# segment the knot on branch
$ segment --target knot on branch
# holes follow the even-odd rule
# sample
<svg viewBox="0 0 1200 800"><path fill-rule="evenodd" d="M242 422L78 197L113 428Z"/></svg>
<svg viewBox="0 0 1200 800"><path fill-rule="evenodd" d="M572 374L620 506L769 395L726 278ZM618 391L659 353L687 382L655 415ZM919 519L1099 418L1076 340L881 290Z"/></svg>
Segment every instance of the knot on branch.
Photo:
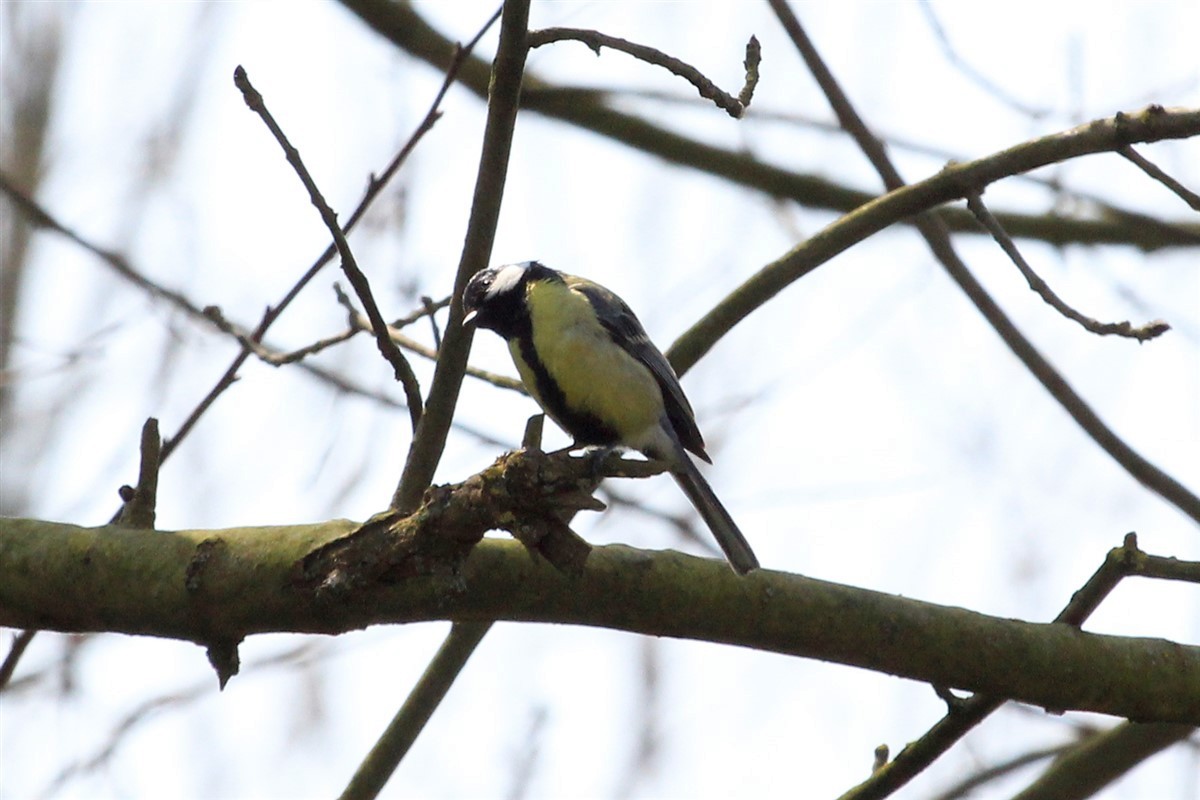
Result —
<svg viewBox="0 0 1200 800"><path fill-rule="evenodd" d="M567 575L580 575L592 547L569 528L569 522L579 510L603 510L605 505L592 496L601 479L627 463L616 457L572 457L565 453L547 454L537 450L524 450L504 455L485 470L460 483L428 488L420 507L408 516L392 510L376 515L348 534L313 551L296 563L290 583L295 587L324 592L345 592L373 582L394 582L417 577L456 577L473 547L490 530L504 530Z"/></svg>

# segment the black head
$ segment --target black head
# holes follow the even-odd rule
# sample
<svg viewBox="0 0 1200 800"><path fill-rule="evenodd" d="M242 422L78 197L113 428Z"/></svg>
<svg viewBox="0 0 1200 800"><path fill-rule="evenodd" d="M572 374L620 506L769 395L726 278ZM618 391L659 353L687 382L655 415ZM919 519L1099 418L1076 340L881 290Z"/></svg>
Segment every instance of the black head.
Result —
<svg viewBox="0 0 1200 800"><path fill-rule="evenodd" d="M506 339L514 337L528 318L528 311L525 304L526 287L530 281L561 277L555 272L535 261L531 261L483 269L475 274L468 283L463 292L464 324L493 330Z"/></svg>

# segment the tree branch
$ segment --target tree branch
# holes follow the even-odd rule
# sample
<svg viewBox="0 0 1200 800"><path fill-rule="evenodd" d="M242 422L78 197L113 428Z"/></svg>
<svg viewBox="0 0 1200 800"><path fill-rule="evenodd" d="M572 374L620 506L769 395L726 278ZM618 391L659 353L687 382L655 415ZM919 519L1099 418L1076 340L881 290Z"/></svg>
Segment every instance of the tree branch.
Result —
<svg viewBox="0 0 1200 800"><path fill-rule="evenodd" d="M468 226L457 269L446 331L430 388L426 413L417 429L392 500L392 507L406 513L413 509L432 480L446 443L472 342L472 331L464 328L461 294L471 276L488 265L505 188L509 156L521 95L527 47L528 2L506 2L502 9L499 49L489 78L488 111Z"/></svg>
<svg viewBox="0 0 1200 800"><path fill-rule="evenodd" d="M745 83L739 95L735 97L721 89L694 66L654 48L592 30L558 27L529 31L528 44L530 49L561 41L572 40L584 43L599 57L602 47L614 49L650 64L661 67L686 80L694 86L702 97L709 100L735 118L743 118L759 79L759 68L761 60L761 47L756 37L752 36L747 44L744 64L746 71Z"/></svg>
<svg viewBox="0 0 1200 800"><path fill-rule="evenodd" d="M1116 335L1135 339L1140 342L1155 338L1171 329L1169 324L1159 320L1135 326L1129 320L1118 323L1102 323L1081 313L1065 303L1031 267L1011 238L983 201L981 194L969 194L967 198L968 207L1018 269L1029 285L1045 302L1065 317L1077 323L1090 332L1100 335Z"/></svg>
<svg viewBox="0 0 1200 800"><path fill-rule="evenodd" d="M1084 800L1092 797L1146 759L1168 747L1182 741L1196 731L1194 725L1174 723L1131 723L1127 722L1088 738L1057 759L1031 784L1015 796L1013 800Z"/></svg>
<svg viewBox="0 0 1200 800"><path fill-rule="evenodd" d="M1087 155L1116 151L1130 140L1153 141L1200 136L1200 109L1169 109L1151 106L1135 114L1099 119L1072 129L1031 140L977 160L951 164L935 175L877 197L835 221L760 270L685 333L672 347L669 355L677 370L693 366L727 331L792 283L861 241L901 221L945 203L964 198L999 180L1053 164ZM995 215L1011 234L1018 235L1003 214ZM945 211L937 211L939 218L948 221ZM978 232L977 222L971 225Z"/></svg>
<svg viewBox="0 0 1200 800"><path fill-rule="evenodd" d="M606 92L553 85L533 73L527 73L521 107L586 129L688 169L705 172L774 197L791 199L803 205L847 213L877 198L874 194L852 189L815 176L793 172L759 161L744 152L723 150L661 128L638 117L615 110L606 104ZM1102 219L1074 219L1051 214L996 213L998 218L1012 236L1033 238L1053 244L1127 244L1147 250L1175 246L1194 246L1200 242L1200 226L1185 223L1171 226L1146 225L1143 218L1117 215ZM441 69L447 65L453 44L428 24L410 4L379 0L340 0L341 4L361 18L365 24L411 55ZM490 66L483 58L471 58L462 66L460 83L481 98L487 97ZM980 233L973 216L963 209L944 209L945 224L954 232Z"/></svg>
<svg viewBox="0 0 1200 800"><path fill-rule="evenodd" d="M1091 710L1145 721L1200 722L1200 648L1152 639L1089 634L1065 625L1022 622L767 570L739 578L717 560L617 546L594 548L579 579L568 578L509 541L484 539L454 574L414 576L391 583L378 580L322 590L297 581L296 567L319 548L347 535L358 526L345 520L312 525L166 533L109 527L91 528L31 520L0 520L0 625L71 631L110 631L206 642L216 636L233 642L249 634L276 631L337 633L376 624L432 620L515 620L588 625L658 636L705 640L830 661L1057 709ZM202 569L195 565L202 549L208 554Z"/></svg>

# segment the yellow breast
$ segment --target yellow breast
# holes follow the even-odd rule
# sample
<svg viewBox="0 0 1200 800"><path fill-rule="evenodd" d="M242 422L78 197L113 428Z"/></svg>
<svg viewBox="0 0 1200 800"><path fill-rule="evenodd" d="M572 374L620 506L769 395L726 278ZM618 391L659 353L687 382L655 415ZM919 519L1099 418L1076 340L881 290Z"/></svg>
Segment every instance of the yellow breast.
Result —
<svg viewBox="0 0 1200 800"><path fill-rule="evenodd" d="M535 349L546 370L558 385L571 409L591 414L613 427L625 443L638 441L646 431L658 427L664 408L661 390L649 369L614 342L596 318L587 299L576 291L539 292L534 290L527 296ZM526 385L536 393L535 377L514 349L514 360Z"/></svg>

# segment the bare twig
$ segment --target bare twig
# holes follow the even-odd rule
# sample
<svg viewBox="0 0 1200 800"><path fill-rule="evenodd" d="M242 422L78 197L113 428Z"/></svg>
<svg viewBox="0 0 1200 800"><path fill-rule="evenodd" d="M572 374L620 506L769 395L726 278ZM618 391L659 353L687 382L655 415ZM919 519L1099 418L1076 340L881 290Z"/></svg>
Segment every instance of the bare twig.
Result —
<svg viewBox="0 0 1200 800"><path fill-rule="evenodd" d="M559 41L570 40L583 42L599 56L603 47L617 50L650 64L661 67L686 80L694 86L702 97L711 101L734 118L742 118L749 105L759 78L759 67L761 60L761 47L756 37L752 36L747 44L744 65L746 72L745 84L737 97L723 91L694 66L654 48L592 30L558 27L529 31L527 42L530 49Z"/></svg>
<svg viewBox="0 0 1200 800"><path fill-rule="evenodd" d="M254 341L244 328L226 319L217 307L205 308L207 318L218 328L234 338L262 362L274 366L293 363L340 392L364 398L394 409L406 410L408 406L383 393L352 382L348 378L317 365L299 360L310 354L350 338L360 332L369 329L369 321L361 316L360 323L339 334L319 341L305 348L287 353L276 350L264 343ZM426 311L420 310L389 325L389 334L398 345L419 355L432 359L437 357L436 352L422 344L403 335L392 325L407 325L424 316ZM526 393L522 384L517 380L469 367L468 374L501 388ZM512 447L513 442L501 440L483 431L455 420L453 427L487 444L505 448Z"/></svg>
<svg viewBox="0 0 1200 800"><path fill-rule="evenodd" d="M1022 273L1032 290L1059 313L1081 325L1085 330L1100 335L1116 335L1144 341L1154 338L1170 330L1170 325L1163 321L1155 321L1138 326L1126 321L1118 323L1103 323L1082 314L1062 301L1043 279L1030 266L1002 225L984 204L981 195L974 193L967 196L968 206L980 222L992 235L996 242Z"/></svg>
<svg viewBox="0 0 1200 800"><path fill-rule="evenodd" d="M17 634L9 651L0 667L0 692L4 691L10 680L24 652L36 634L37 629L26 629Z"/></svg>
<svg viewBox="0 0 1200 800"><path fill-rule="evenodd" d="M466 62L478 38L464 47L457 48L448 60L445 78L426 115L380 175L371 179L364 195L342 228L343 234L350 233L385 186L405 162L422 138L430 131L441 115L440 104ZM244 347L227 369L180 427L174 436L164 442L163 459L167 458L187 435L207 409L230 386L237 380L237 372L251 354L251 350ZM277 304L268 308L250 337L256 341L261 341L266 332L303 289L332 258L337 251L331 243Z"/></svg>
<svg viewBox="0 0 1200 800"><path fill-rule="evenodd" d="M387 326L376 303L366 277L359 268L334 212L330 208L304 164L297 149L293 146L266 106L263 97L252 85L244 68L239 65L234 71L234 80L248 107L261 118L283 150L286 157L308 192L311 200L331 234L340 257L342 268L359 297L371 322L378 348L385 359L392 365L395 377L401 384L406 395L414 432L419 424L423 406L419 384L410 364L387 334Z"/></svg>
<svg viewBox="0 0 1200 800"><path fill-rule="evenodd" d="M431 360L438 360L440 348L431 348L420 342L407 336L400 331L397 324L405 324L405 319L388 326L388 334L398 346ZM529 394L520 380L468 366L466 366L465 374L496 386L523 394ZM348 297L339 291L338 300L347 310L348 321L352 329L364 330L369 328L369 320L353 306ZM449 303L448 299L436 305L439 308Z"/></svg>
<svg viewBox="0 0 1200 800"><path fill-rule="evenodd" d="M432 298L422 295L421 299L429 320L432 335L434 343L434 351L440 349L441 343L441 331L439 327L434 313L437 309ZM445 304L448 305L448 299Z"/></svg>
<svg viewBox="0 0 1200 800"><path fill-rule="evenodd" d="M1141 155L1131 145L1126 145L1118 150L1121 155L1136 165L1152 178L1161 183L1178 196L1194 210L1200 211L1200 195L1190 190L1172 177L1152 162Z"/></svg>
<svg viewBox="0 0 1200 800"><path fill-rule="evenodd" d="M136 487L122 486L120 492L124 504L114 517L112 521L118 524L145 529L153 529L155 525L158 476L161 460L161 438L159 434L158 419L148 418L142 428L140 447L140 467Z"/></svg>
<svg viewBox="0 0 1200 800"><path fill-rule="evenodd" d="M1126 533L1122 546L1110 551L1106 565L1112 571L1118 574L1117 581L1121 577L1136 576L1188 582L1200 582L1200 561L1184 561L1176 558L1151 555L1141 551L1138 545L1136 533Z"/></svg>

